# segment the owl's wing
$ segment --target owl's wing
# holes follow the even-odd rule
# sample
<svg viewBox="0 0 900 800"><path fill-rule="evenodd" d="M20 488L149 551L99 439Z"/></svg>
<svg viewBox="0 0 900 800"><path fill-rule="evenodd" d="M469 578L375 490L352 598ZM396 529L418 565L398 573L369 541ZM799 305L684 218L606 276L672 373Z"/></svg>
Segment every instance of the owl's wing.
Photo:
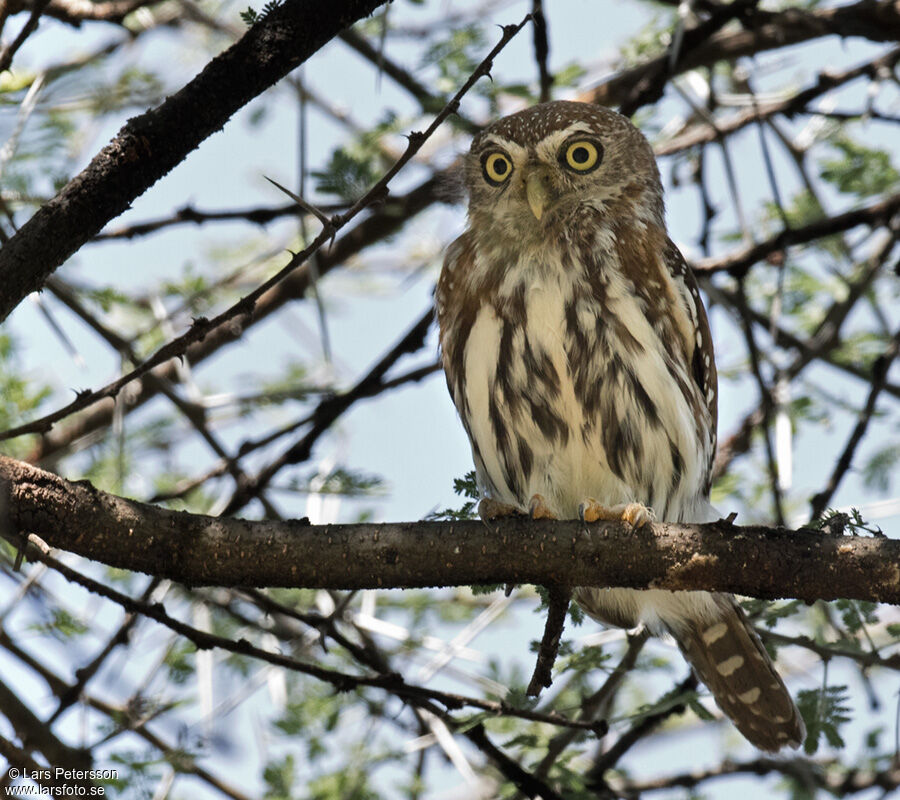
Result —
<svg viewBox="0 0 900 800"><path fill-rule="evenodd" d="M464 372L465 344L468 333L474 320L473 305L467 301L465 276L473 270L474 250L469 233L464 233L448 247L435 293L435 302L440 331L441 354L446 380L451 394L465 424L468 416L466 395L464 389L465 376Z"/></svg>
<svg viewBox="0 0 900 800"><path fill-rule="evenodd" d="M667 239L665 258L666 264L692 323L692 328L695 333L694 341L686 342L686 352L690 355L692 375L701 391L710 414L712 445L710 449L710 471L714 460L717 420L717 374L713 343L707 316L700 294L696 278L677 247L672 241Z"/></svg>

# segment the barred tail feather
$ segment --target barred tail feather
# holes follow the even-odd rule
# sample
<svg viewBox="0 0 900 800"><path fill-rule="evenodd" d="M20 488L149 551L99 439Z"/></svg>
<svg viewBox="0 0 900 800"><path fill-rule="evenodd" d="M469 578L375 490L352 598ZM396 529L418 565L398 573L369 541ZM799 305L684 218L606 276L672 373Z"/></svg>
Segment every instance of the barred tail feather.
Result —
<svg viewBox="0 0 900 800"><path fill-rule="evenodd" d="M804 723L785 685L743 611L730 595L712 594L717 613L689 619L682 618L676 626L669 626L685 657L712 693L718 705L747 739L760 750L775 752L785 746L796 748L802 744L806 734Z"/></svg>

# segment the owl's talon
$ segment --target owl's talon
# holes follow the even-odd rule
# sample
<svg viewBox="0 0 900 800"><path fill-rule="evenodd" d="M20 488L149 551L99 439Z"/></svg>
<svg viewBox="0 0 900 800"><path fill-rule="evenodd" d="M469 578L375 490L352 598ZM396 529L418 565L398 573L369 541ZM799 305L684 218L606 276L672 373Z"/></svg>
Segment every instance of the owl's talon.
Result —
<svg viewBox="0 0 900 800"><path fill-rule="evenodd" d="M610 521L626 521L635 528L639 528L655 519L654 512L649 508L639 503L620 504L610 507L603 506L593 499L589 498L579 505L579 517L584 522L591 523L599 520Z"/></svg>
<svg viewBox="0 0 900 800"><path fill-rule="evenodd" d="M517 507L491 498L484 498L479 502L478 509L479 516L483 521L487 521L503 517L518 516L523 514Z"/></svg>
<svg viewBox="0 0 900 800"><path fill-rule="evenodd" d="M652 509L639 503L631 503L626 504L621 514L621 519L630 523L635 529L640 528L655 519L655 515Z"/></svg>
<svg viewBox="0 0 900 800"><path fill-rule="evenodd" d="M611 510L601 505L591 498L589 498L580 504L578 508L579 517L582 522L591 523L602 519L606 520L615 518L610 516Z"/></svg>
<svg viewBox="0 0 900 800"><path fill-rule="evenodd" d="M534 494L530 500L529 505L529 512L531 519L557 519L553 512L547 506L544 497L539 494Z"/></svg>

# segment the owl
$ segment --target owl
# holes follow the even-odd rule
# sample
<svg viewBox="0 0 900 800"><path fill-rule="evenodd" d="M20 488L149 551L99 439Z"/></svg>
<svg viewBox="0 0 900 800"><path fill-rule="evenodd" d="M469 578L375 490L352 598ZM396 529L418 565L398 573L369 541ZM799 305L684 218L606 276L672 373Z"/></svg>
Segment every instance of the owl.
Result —
<svg viewBox="0 0 900 800"><path fill-rule="evenodd" d="M662 187L653 152L645 137L624 116L593 104L550 101L498 120L475 136L463 167L469 201L467 230L448 247L436 293L442 360L449 389L470 440L485 519L525 513L537 518L627 521L637 527L654 518L675 522L704 522L718 518L709 501L717 419L717 376L710 330L695 279L666 231ZM798 710L747 618L730 594L580 587L574 597L591 618L628 629L643 624L655 632L671 634L720 707L752 745L769 752L800 744L806 734Z"/></svg>

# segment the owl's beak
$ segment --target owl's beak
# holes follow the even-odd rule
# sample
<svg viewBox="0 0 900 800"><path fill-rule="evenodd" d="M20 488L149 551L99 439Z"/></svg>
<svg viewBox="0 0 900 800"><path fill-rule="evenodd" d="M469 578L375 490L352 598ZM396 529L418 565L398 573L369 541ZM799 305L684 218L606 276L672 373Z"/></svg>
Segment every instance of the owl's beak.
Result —
<svg viewBox="0 0 900 800"><path fill-rule="evenodd" d="M550 197L547 188L547 177L543 170L539 168L528 172L525 176L525 192L527 201L530 208L537 220L541 220L545 208L548 204Z"/></svg>

